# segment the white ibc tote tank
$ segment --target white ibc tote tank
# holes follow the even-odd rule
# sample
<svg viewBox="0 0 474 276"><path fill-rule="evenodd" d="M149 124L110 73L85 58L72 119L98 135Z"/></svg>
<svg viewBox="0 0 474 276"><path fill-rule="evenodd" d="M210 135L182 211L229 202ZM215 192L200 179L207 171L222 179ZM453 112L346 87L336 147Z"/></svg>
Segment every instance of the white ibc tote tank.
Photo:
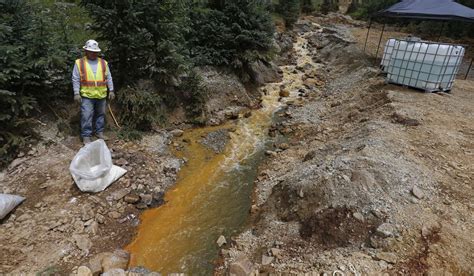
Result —
<svg viewBox="0 0 474 276"><path fill-rule="evenodd" d="M381 66L385 66L388 82L404 85L421 89L431 92L436 91L446 91L451 90L453 83L464 55L465 49L461 46L439 43L420 41L400 40L396 39L392 47L393 41L388 41L387 45L393 49L387 49L390 55L387 54L387 60L382 60Z"/></svg>

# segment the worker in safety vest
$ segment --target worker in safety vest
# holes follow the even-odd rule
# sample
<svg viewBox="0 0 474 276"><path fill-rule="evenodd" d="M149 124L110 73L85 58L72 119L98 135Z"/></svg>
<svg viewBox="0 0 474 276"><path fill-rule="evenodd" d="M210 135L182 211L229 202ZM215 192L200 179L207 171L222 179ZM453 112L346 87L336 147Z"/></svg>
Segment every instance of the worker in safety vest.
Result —
<svg viewBox="0 0 474 276"><path fill-rule="evenodd" d="M104 133L105 121L106 100L108 91L108 99L112 101L115 97L112 76L109 69L107 61L97 56L101 51L96 40L88 40L83 47L85 51L85 56L75 61L72 77L73 88L74 92L74 100L81 104L81 136L84 144L90 143L93 132L93 118L95 114L95 135L100 139L105 139Z"/></svg>

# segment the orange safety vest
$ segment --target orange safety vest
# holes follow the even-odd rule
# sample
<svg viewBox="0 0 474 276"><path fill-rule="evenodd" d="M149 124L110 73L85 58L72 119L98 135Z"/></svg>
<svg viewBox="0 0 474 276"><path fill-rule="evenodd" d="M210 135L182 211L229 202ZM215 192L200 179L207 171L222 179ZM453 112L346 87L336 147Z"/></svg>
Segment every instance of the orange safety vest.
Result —
<svg viewBox="0 0 474 276"><path fill-rule="evenodd" d="M76 60L76 65L78 66L80 75L80 93L82 97L94 99L103 99L107 97L107 84L106 80L107 70L107 62L103 59L98 57L98 63L97 70L95 76L91 67L88 63L86 57Z"/></svg>

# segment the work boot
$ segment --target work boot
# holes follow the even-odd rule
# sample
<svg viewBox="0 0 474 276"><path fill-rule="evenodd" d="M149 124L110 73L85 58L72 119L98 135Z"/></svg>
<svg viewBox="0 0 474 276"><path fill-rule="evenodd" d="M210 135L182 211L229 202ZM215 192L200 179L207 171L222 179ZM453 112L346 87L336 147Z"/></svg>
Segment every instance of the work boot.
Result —
<svg viewBox="0 0 474 276"><path fill-rule="evenodd" d="M92 142L91 137L83 137L83 144L86 145Z"/></svg>
<svg viewBox="0 0 474 276"><path fill-rule="evenodd" d="M108 139L104 134L103 132L99 132L101 133L96 133L96 137L99 139L101 139L105 141L109 140Z"/></svg>

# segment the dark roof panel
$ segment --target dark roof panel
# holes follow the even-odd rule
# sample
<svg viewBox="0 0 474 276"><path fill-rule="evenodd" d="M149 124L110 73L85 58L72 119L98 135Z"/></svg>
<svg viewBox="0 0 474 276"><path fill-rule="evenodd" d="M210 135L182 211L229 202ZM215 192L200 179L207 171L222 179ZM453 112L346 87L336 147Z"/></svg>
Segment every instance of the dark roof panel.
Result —
<svg viewBox="0 0 474 276"><path fill-rule="evenodd" d="M465 6L455 2L452 0L404 0L384 10L377 12L376 16L396 17L405 18L428 19L446 20L469 21L474 22L474 9Z"/></svg>

